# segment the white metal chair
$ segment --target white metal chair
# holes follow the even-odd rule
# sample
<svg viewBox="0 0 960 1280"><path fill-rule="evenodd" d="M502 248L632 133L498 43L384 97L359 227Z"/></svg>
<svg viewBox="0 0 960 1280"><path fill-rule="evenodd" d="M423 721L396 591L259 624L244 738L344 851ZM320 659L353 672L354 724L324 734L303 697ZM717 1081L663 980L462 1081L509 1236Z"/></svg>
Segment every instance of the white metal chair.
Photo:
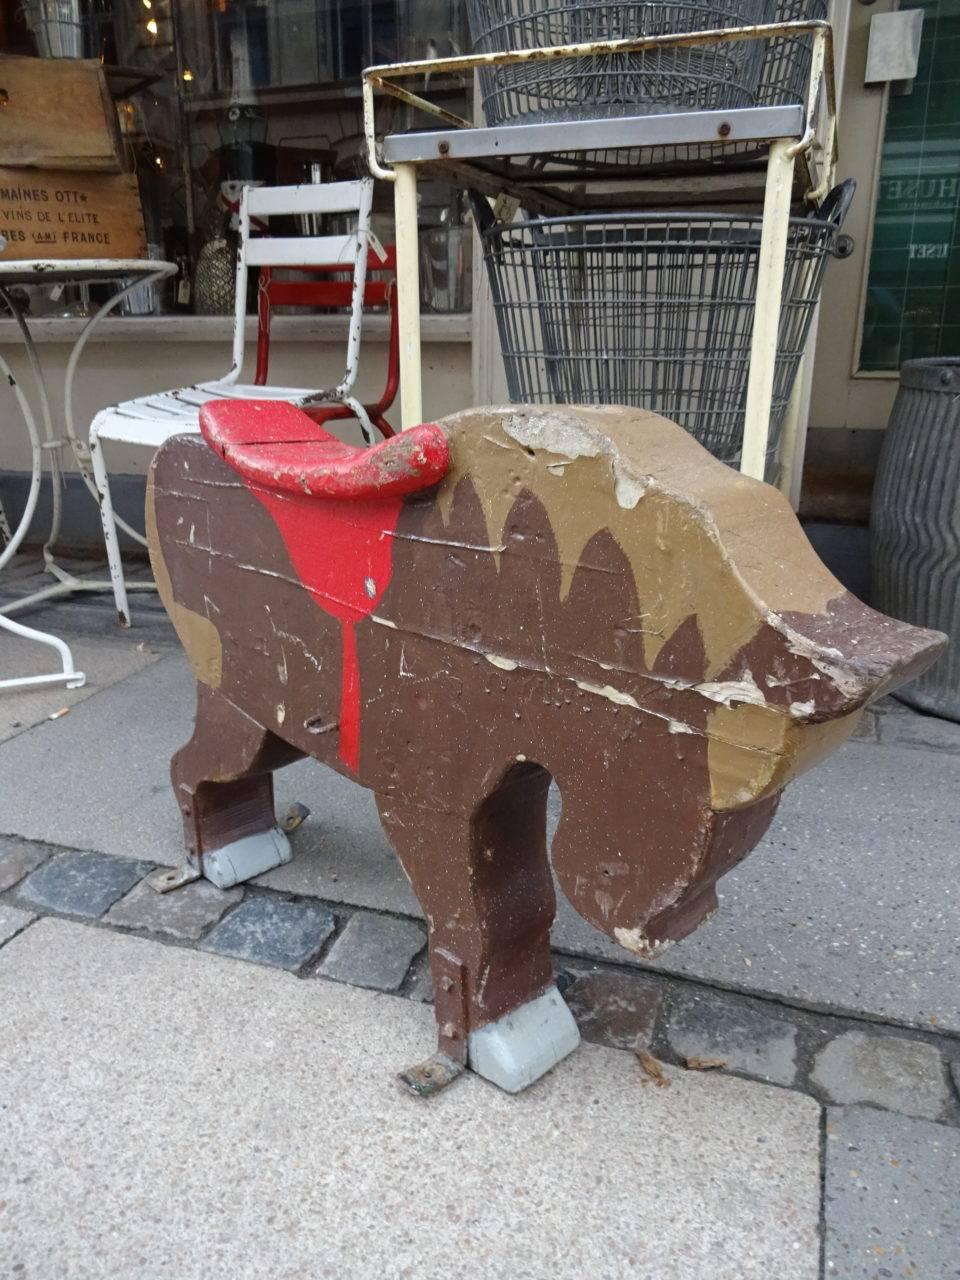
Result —
<svg viewBox="0 0 960 1280"><path fill-rule="evenodd" d="M123 402L100 411L92 423L89 440L92 467L98 492L110 574L120 623L128 627L130 616L117 532L119 527L144 547L147 539L113 512L103 441L114 441L156 449L175 434L198 432L199 408L209 400L225 398L282 400L301 406L335 403L346 404L359 421L367 443L374 439L367 411L351 393L357 374L370 232L373 180L363 179L357 181L272 188L244 188L240 206L240 247L238 255L232 368L223 378ZM353 266L353 287L345 375L334 388L325 390L240 384L244 355L248 268L328 266L341 263ZM356 230L348 234L286 237L263 235L250 237L251 218L261 223L274 215L357 214Z"/></svg>

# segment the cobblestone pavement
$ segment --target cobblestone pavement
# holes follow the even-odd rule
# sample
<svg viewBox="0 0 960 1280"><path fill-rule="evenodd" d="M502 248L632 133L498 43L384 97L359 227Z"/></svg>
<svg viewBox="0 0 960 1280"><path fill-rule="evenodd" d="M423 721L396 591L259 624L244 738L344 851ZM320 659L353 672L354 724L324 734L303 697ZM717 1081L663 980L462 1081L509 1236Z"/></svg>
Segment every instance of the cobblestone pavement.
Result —
<svg viewBox="0 0 960 1280"><path fill-rule="evenodd" d="M555 952L557 980L588 1042L621 1050L644 1049L676 1071L734 1076L810 1096L823 1110L823 1176L820 1276L955 1280L960 1271L960 1033L933 1014L908 1019L878 1015L880 1005L853 992L843 1008L818 1008L791 989L753 990L719 977L591 958L578 947ZM202 882L161 897L143 884L153 861L23 838L15 831L0 837L0 948L34 928L44 916L84 923L85 928L145 937L158 943L286 971L308 982L339 983L397 995L421 1004L432 1000L422 920L412 910L369 909L334 897L257 885L221 892ZM859 748L914 760L918 778L937 767L947 779L960 750L960 727L914 713L887 699L865 717ZM955 822L960 810L960 787L942 795L937 821ZM863 849L837 848L855 873L875 855L865 842ZM946 928L957 943L956 919L946 910ZM143 685L163 663L134 677ZM17 742L43 731L43 725L20 735ZM944 900L925 904L942 912Z"/></svg>
<svg viewBox="0 0 960 1280"><path fill-rule="evenodd" d="M863 1105L960 1128L960 1038L935 1031L909 1032L888 1025L791 1007L786 1003L724 991L702 983L630 967L585 963L583 957L555 953L556 981L577 1018L584 1040L617 1049L647 1049L662 1061L690 1069L718 1071L803 1091L825 1104ZM426 960L426 932L420 920L251 886L221 891L202 881L161 896L143 882L153 865L79 850L63 850L6 837L0 841L0 882L9 886L0 896L0 939L7 941L45 914L290 971L305 979L333 980L431 1003L432 992Z"/></svg>

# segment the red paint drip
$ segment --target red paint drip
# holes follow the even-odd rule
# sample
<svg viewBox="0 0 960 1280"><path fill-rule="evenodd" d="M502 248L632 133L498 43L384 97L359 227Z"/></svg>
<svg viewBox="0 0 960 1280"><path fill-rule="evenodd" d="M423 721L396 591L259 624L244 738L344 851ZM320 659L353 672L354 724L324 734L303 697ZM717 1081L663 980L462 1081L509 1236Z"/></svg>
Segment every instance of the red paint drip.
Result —
<svg viewBox="0 0 960 1280"><path fill-rule="evenodd" d="M342 651L342 674L339 739L339 756L353 772L357 772L359 767L361 702L360 697L360 677L355 624L351 621L341 620Z"/></svg>
<svg viewBox="0 0 960 1280"><path fill-rule="evenodd" d="M369 450L346 447L291 405L273 402L213 401L201 409L200 424L206 442L240 474L250 493L267 509L281 535L296 574L317 606L341 622L342 656L339 757L354 773L359 771L361 699L356 623L372 614L391 581L393 537L405 496L436 482L447 471L447 440L438 426L421 426Z"/></svg>

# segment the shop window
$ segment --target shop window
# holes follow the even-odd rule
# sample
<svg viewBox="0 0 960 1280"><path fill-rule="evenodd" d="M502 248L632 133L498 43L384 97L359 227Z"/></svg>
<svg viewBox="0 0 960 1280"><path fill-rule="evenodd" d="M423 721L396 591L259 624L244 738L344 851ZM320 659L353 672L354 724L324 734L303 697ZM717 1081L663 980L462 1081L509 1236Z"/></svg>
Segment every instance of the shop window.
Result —
<svg viewBox="0 0 960 1280"><path fill-rule="evenodd" d="M23 0L22 5L0 5L0 50L42 56L99 57L120 89L118 104L122 132L138 176L150 254L179 263L180 275L150 306L155 310L196 314L230 314L232 307L236 207L242 185L349 179L366 172L361 107L361 71L369 64L458 54L469 49L463 0L59 0ZM464 282L469 263L461 201L449 189L425 183L422 196L425 308L436 311L468 309L470 293ZM468 114L473 85L468 77L434 77L430 95L459 114ZM393 240L392 191L387 184L377 184L373 228L382 243ZM382 114L386 128L402 130L427 124L398 102ZM437 261L461 280L434 279Z"/></svg>
<svg viewBox="0 0 960 1280"><path fill-rule="evenodd" d="M908 85L891 85L881 162L859 365L862 372L896 371L905 360L926 356L955 355L960 348L960 8L955 0L926 0L901 7L925 10L917 78Z"/></svg>

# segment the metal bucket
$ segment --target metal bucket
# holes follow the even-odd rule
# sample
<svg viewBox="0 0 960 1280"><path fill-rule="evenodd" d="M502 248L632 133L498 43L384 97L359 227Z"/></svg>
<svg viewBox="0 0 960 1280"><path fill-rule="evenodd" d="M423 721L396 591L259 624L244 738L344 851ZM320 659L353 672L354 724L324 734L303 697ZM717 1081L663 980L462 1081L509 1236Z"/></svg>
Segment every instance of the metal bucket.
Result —
<svg viewBox="0 0 960 1280"><path fill-rule="evenodd" d="M901 371L900 386L883 443L871 511L873 605L885 613L914 624L946 632L951 639L945 654L922 676L896 693L897 698L923 711L960 722L960 358L930 358L906 362Z"/></svg>

